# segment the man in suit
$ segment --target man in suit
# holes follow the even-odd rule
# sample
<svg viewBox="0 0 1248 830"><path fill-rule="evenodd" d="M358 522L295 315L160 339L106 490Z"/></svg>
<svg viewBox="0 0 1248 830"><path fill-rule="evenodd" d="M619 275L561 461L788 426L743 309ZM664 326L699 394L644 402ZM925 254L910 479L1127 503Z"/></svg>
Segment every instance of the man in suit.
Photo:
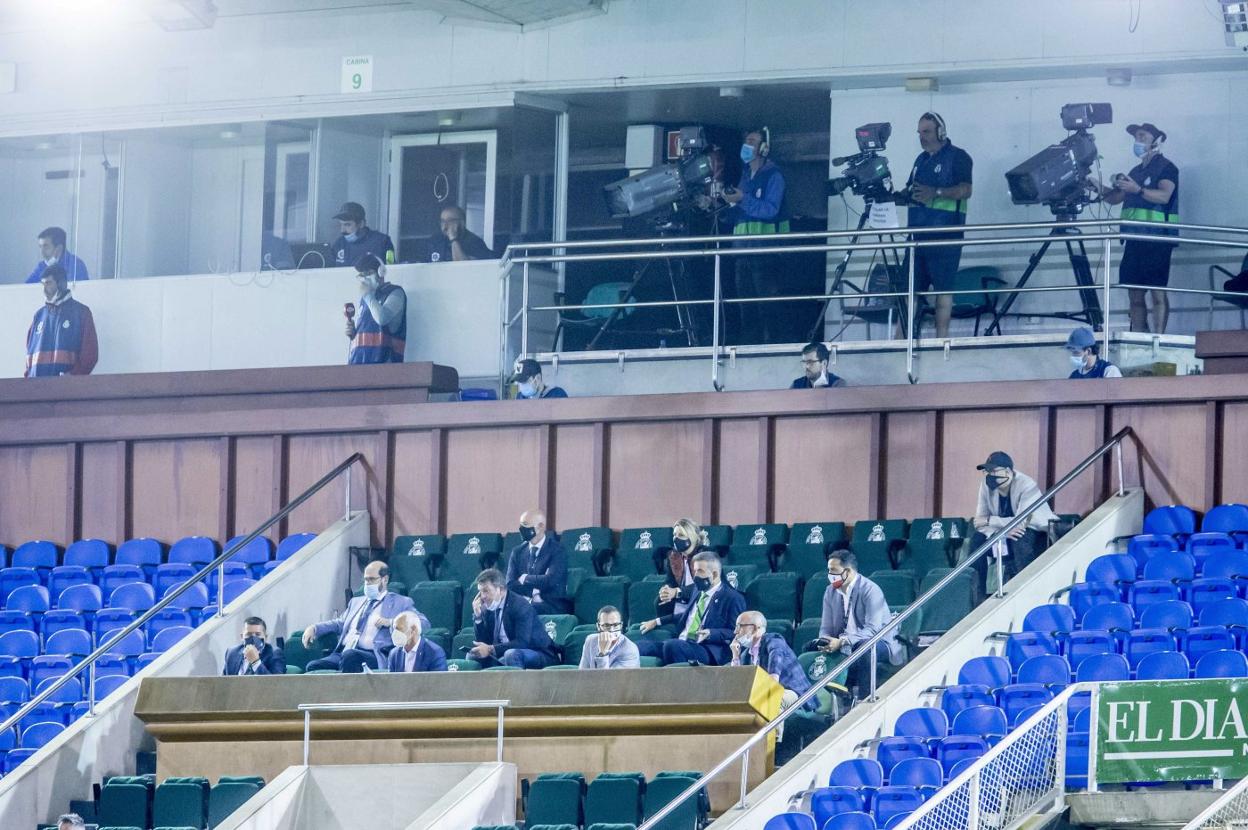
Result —
<svg viewBox="0 0 1248 830"><path fill-rule="evenodd" d="M439 645L422 637L423 630L419 616L415 612L405 611L396 616L391 633L394 648L390 652L388 659L388 671L395 672L447 671L446 654Z"/></svg>
<svg viewBox="0 0 1248 830"><path fill-rule="evenodd" d="M267 642L267 627L265 621L258 617L248 617L244 621L240 644L227 651L222 676L255 675L286 675L286 668L282 651Z"/></svg>
<svg viewBox="0 0 1248 830"><path fill-rule="evenodd" d="M568 554L554 534L547 532L545 515L539 510L529 510L520 517L519 532L523 541L510 552L507 564L506 580L508 592L528 598L537 614L571 614L572 602L566 597Z"/></svg>
<svg viewBox="0 0 1248 830"><path fill-rule="evenodd" d="M640 666L638 647L624 635L622 617L618 609L613 606L608 605L601 608L597 615L597 633L588 635L584 643L579 668L589 669L639 668Z"/></svg>
<svg viewBox="0 0 1248 830"><path fill-rule="evenodd" d="M395 616L404 611L416 611L410 598L388 592L389 570L385 563L373 560L365 567L363 583L364 596L352 598L344 612L337 618L310 626L304 630L303 641L305 647L311 648L317 637L329 633L337 634L339 639L333 652L324 658L310 661L304 670L337 669L344 673L361 673L365 665L376 671L393 647L390 630ZM427 619L421 618L422 630L429 627Z"/></svg>
<svg viewBox="0 0 1248 830"><path fill-rule="evenodd" d="M640 626L641 633L645 634L661 625L678 622L678 637L659 643L643 641L637 645L642 655L661 655L666 664L686 662L717 666L727 664L730 658L730 644L736 619L745 609L746 603L743 595L721 580L722 566L718 555L709 550L698 553L692 560L695 591L689 606L679 620L672 614L644 622Z"/></svg>
<svg viewBox="0 0 1248 830"><path fill-rule="evenodd" d="M484 667L501 665L532 669L540 669L557 662L558 654L555 644L547 634L532 604L523 597L508 590L505 576L495 568L481 571L476 580L478 592L473 601L474 641L466 656L478 662Z"/></svg>
<svg viewBox="0 0 1248 830"><path fill-rule="evenodd" d="M748 610L738 615L730 648L732 655L731 666L756 665L773 677L784 689L782 697L782 708L790 708L810 687L810 683L795 654L781 635L767 633L767 620L761 612ZM816 699L812 697L802 707L813 712L819 707Z"/></svg>
<svg viewBox="0 0 1248 830"><path fill-rule="evenodd" d="M818 650L830 653L850 654L875 635L892 620L892 615L882 591L877 584L858 572L856 556L849 550L838 550L830 553L827 565L829 586L824 592ZM877 658L896 666L905 663L905 650L894 633L876 643ZM870 657L864 656L853 663L848 670L847 685L852 690L868 690L870 681Z"/></svg>

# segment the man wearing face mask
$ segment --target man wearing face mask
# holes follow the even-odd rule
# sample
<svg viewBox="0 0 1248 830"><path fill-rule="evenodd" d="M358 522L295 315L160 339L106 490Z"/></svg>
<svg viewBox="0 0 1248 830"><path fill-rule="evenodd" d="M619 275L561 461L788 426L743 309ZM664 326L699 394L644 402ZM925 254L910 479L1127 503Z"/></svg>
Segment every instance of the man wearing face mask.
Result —
<svg viewBox="0 0 1248 830"><path fill-rule="evenodd" d="M1068 379L1122 378L1122 374L1117 366L1099 357L1099 345L1093 332L1088 327L1078 327L1071 332L1065 345L1073 369Z"/></svg>
<svg viewBox="0 0 1248 830"><path fill-rule="evenodd" d="M346 335L351 341L348 364L402 363L404 359L407 324L406 317L406 295L404 289L385 280L386 265L370 253L361 258L355 266L362 293L354 318L347 318Z"/></svg>
<svg viewBox="0 0 1248 830"><path fill-rule="evenodd" d="M558 649L547 633L531 603L524 598L507 590L505 576L495 568L481 571L476 580L478 592L472 603L475 640L467 653L467 657L480 663L484 668L499 665L530 669L541 669L558 661Z"/></svg>
<svg viewBox="0 0 1248 830"><path fill-rule="evenodd" d="M804 374L792 382L790 389L806 389L845 386L845 381L831 372L828 367L830 358L830 352L826 345L820 342L815 342L806 345L801 351L801 361Z"/></svg>
<svg viewBox="0 0 1248 830"><path fill-rule="evenodd" d="M579 669L601 669L636 668L640 667L639 652L637 646L624 635L622 617L618 609L613 606L604 606L597 614L597 633L588 635L584 643Z"/></svg>
<svg viewBox="0 0 1248 830"><path fill-rule="evenodd" d="M538 510L526 511L520 518L519 531L522 541L509 555L506 573L508 592L528 598L537 614L564 614L572 612L572 602L566 595L568 560L567 553L554 534L547 532L545 514Z"/></svg>
<svg viewBox="0 0 1248 830"><path fill-rule="evenodd" d="M77 257L66 250L67 235L65 230L59 227L53 226L43 230L37 238L41 258L25 282L31 284L40 282L45 269L53 265L60 265L71 282L90 279L85 264Z"/></svg>
<svg viewBox="0 0 1248 830"><path fill-rule="evenodd" d="M1007 524L1025 508L1039 499L1042 493L1036 482L1028 476L1015 470L1011 457L1003 451L995 451L975 469L985 472L984 481L980 484L976 512L973 522L976 532L970 541L970 550L977 549L988 537ZM975 562L973 566L978 573L981 595L987 595L987 573L993 559L998 555L1002 556L1003 579L1007 582L1034 560L1047 546L1048 523L1057 517L1046 503L1042 502L1029 515L1027 519L1009 532L1004 544Z"/></svg>
<svg viewBox="0 0 1248 830"><path fill-rule="evenodd" d="M395 251L393 243L388 235L367 227L364 208L357 202L345 202L333 218L337 221L341 235L330 245L335 266L347 266L358 261L363 256L370 255L387 264L395 264Z"/></svg>
<svg viewBox="0 0 1248 830"><path fill-rule="evenodd" d="M661 656L666 664L686 662L707 665L725 665L730 659L730 644L733 638L733 627L737 618L745 609L745 597L721 580L722 565L718 555L710 551L703 551L693 557L693 580L695 591L685 613L679 618L670 614L640 623L640 632L644 634L662 625L677 624L679 633L676 638L660 642L643 641L638 644L640 654L648 656Z"/></svg>
<svg viewBox="0 0 1248 830"><path fill-rule="evenodd" d="M1133 153L1141 162L1127 173L1115 176L1112 189L1102 191L1102 200L1109 204L1123 204L1121 232L1153 236L1157 241L1128 240L1124 243L1119 275L1122 283L1160 288L1167 286L1177 230L1166 225L1178 222L1178 190L1179 172L1175 164L1161 154L1160 145L1166 141L1166 133L1150 122L1128 125L1127 131L1133 138ZM1131 332L1150 332L1145 294L1152 293L1153 309L1152 333L1164 333L1168 320L1168 303L1166 291L1140 289L1128 289L1130 303L1129 312Z"/></svg>
<svg viewBox="0 0 1248 830"><path fill-rule="evenodd" d="M827 565L829 585L823 596L820 635L813 645L819 651L848 655L877 634L891 621L892 615L882 591L877 584L857 571L857 558L851 550L839 550L830 553ZM860 698L870 687L870 657L864 656L851 665L847 673L847 686ZM875 645L878 662L896 666L904 664L906 657L905 649L893 633Z"/></svg>
<svg viewBox="0 0 1248 830"><path fill-rule="evenodd" d="M547 386L544 381L541 366L536 360L530 359L516 361L512 381L517 384L517 400L526 400L560 398L567 398L568 395L564 389L558 386Z"/></svg>
<svg viewBox="0 0 1248 830"><path fill-rule="evenodd" d="M363 596L353 597L344 612L337 618L306 627L302 638L305 648L311 648L318 637L328 633L337 634L339 638L334 650L326 657L309 662L304 670L335 669L345 673L361 673L365 665L376 671L394 646L390 632L395 615L405 611L415 611L413 601L408 597L388 592L389 570L385 563L373 560L365 567L363 579ZM429 628L428 620L421 616L420 623L422 631Z"/></svg>
<svg viewBox="0 0 1248 830"><path fill-rule="evenodd" d="M767 633L767 620L760 611L746 611L738 615L730 648L732 655L731 666L759 666L783 687L782 708L789 709L810 687L810 683L795 654L781 635ZM803 709L814 711L818 708L818 701L813 698L805 703Z"/></svg>
<svg viewBox="0 0 1248 830"><path fill-rule="evenodd" d="M390 672L408 672L447 671L446 655L439 645L422 637L423 629L419 616L415 612L407 611L399 613L395 618L391 633L392 642L394 647L389 653L387 667Z"/></svg>
<svg viewBox="0 0 1248 830"><path fill-rule="evenodd" d="M286 675L284 656L281 650L267 642L267 627L265 621L258 617L249 617L244 620L241 644L230 649L226 654L222 676L269 675Z"/></svg>
<svg viewBox="0 0 1248 830"><path fill-rule="evenodd" d="M91 372L98 360L98 341L91 310L71 296L65 271L60 265L52 265L44 270L40 279L46 304L35 313L27 335L25 377L50 377L62 375L85 375Z"/></svg>
<svg viewBox="0 0 1248 830"><path fill-rule="evenodd" d="M738 188L725 188L720 197L735 209L734 236L784 234L790 231L789 217L785 204L786 181L778 166L770 160L770 132L765 127L746 131L739 155L744 166ZM795 318L789 303L738 303L740 324L733 342L744 344L784 342L793 338ZM775 254L736 256L734 285L736 298L768 297L782 294L781 266ZM771 240L733 243L735 248L763 247L775 245Z"/></svg>

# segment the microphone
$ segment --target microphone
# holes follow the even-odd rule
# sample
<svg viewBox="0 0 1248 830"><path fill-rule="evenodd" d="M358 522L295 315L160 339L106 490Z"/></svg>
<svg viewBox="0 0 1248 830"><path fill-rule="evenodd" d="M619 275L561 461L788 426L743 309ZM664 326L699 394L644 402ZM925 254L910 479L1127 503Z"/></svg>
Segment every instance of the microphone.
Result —
<svg viewBox="0 0 1248 830"><path fill-rule="evenodd" d="M344 303L344 316L349 320L353 320L356 312L355 305L351 302Z"/></svg>

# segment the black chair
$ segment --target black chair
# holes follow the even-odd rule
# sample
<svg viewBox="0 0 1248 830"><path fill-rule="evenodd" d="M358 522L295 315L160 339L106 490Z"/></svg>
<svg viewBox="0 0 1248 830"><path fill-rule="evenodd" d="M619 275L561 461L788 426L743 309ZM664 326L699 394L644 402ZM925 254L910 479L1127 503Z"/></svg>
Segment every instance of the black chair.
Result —
<svg viewBox="0 0 1248 830"><path fill-rule="evenodd" d="M1241 320L1241 328L1248 328L1248 290L1239 297L1211 297L1210 306L1210 327L1213 327L1213 301L1218 300L1240 308ZM1220 273L1230 280L1235 279L1238 275L1221 266L1211 265L1209 269L1210 290L1217 290L1215 273ZM1240 275L1248 271L1248 254L1241 264ZM1222 290L1228 290L1225 284Z"/></svg>

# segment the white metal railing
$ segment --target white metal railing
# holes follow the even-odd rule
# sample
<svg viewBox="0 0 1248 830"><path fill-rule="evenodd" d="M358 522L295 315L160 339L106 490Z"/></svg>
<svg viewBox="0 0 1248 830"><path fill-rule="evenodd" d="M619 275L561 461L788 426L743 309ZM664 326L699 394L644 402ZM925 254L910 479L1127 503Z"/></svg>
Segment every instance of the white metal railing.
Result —
<svg viewBox="0 0 1248 830"><path fill-rule="evenodd" d="M1084 316L1098 320L1106 350L1111 339L1111 299L1115 290L1144 289L1203 296L1227 299L1243 298L1242 294L1207 289L1137 286L1111 282L1110 265L1114 241L1157 241L1158 236L1121 231L1121 224L1139 224L1108 218L1090 220L967 225L956 228L969 234L1007 232L1005 237L949 239L925 239L925 235L949 231L948 227L808 232L779 235L703 236L656 239L630 239L574 242L524 243L509 246L500 264L500 313L501 334L499 376L500 390L509 376L513 357L530 357L530 312L672 307L678 309L700 306L712 307L712 330L709 348L712 387L720 391L719 369L723 354L722 310L731 305L800 301L891 300L897 303L905 334L907 375L912 384L918 380L915 370L915 310L920 299L942 295L1005 295L1007 299L1021 294L1083 291ZM905 251L931 247L968 248L1024 244L1045 245L1058 242L1083 248L1084 242L1101 244L1100 280L1093 274L1091 283L1036 286L987 287L949 291L920 290L916 283L915 256L907 256L906 290L732 298L723 297L721 272L724 258L821 252L834 253ZM587 304L532 305L530 301L530 266L609 261L685 260L710 259L713 264L713 291L710 299L695 299ZM1206 248L1248 249L1248 228L1170 223L1167 228L1206 236L1181 236L1181 244ZM520 274L519 309L511 312L512 277L518 266ZM520 331L518 355L509 353L509 334L518 324ZM1210 239L1207 235L1233 235L1234 239ZM994 325L1006 310L994 310ZM759 247L730 247L742 241ZM1045 234L1019 235L1024 231L1041 231ZM875 237L879 241L863 242L859 237ZM624 247L640 247L634 251L611 250ZM1074 314L1053 314L1048 316L1080 317Z"/></svg>
<svg viewBox="0 0 1248 830"><path fill-rule="evenodd" d="M1248 825L1248 777L1240 781L1182 828L1182 830L1215 830L1235 828L1243 828Z"/></svg>
<svg viewBox="0 0 1248 830"><path fill-rule="evenodd" d="M304 714L303 754L303 766L309 765L311 734L311 720L313 711L330 711L351 712L376 711L433 710L476 709L497 709L496 748L496 759L500 764L503 760L504 730L504 712L510 705L510 700L495 699L493 700L465 700L410 702L362 702L301 704L296 708Z"/></svg>

